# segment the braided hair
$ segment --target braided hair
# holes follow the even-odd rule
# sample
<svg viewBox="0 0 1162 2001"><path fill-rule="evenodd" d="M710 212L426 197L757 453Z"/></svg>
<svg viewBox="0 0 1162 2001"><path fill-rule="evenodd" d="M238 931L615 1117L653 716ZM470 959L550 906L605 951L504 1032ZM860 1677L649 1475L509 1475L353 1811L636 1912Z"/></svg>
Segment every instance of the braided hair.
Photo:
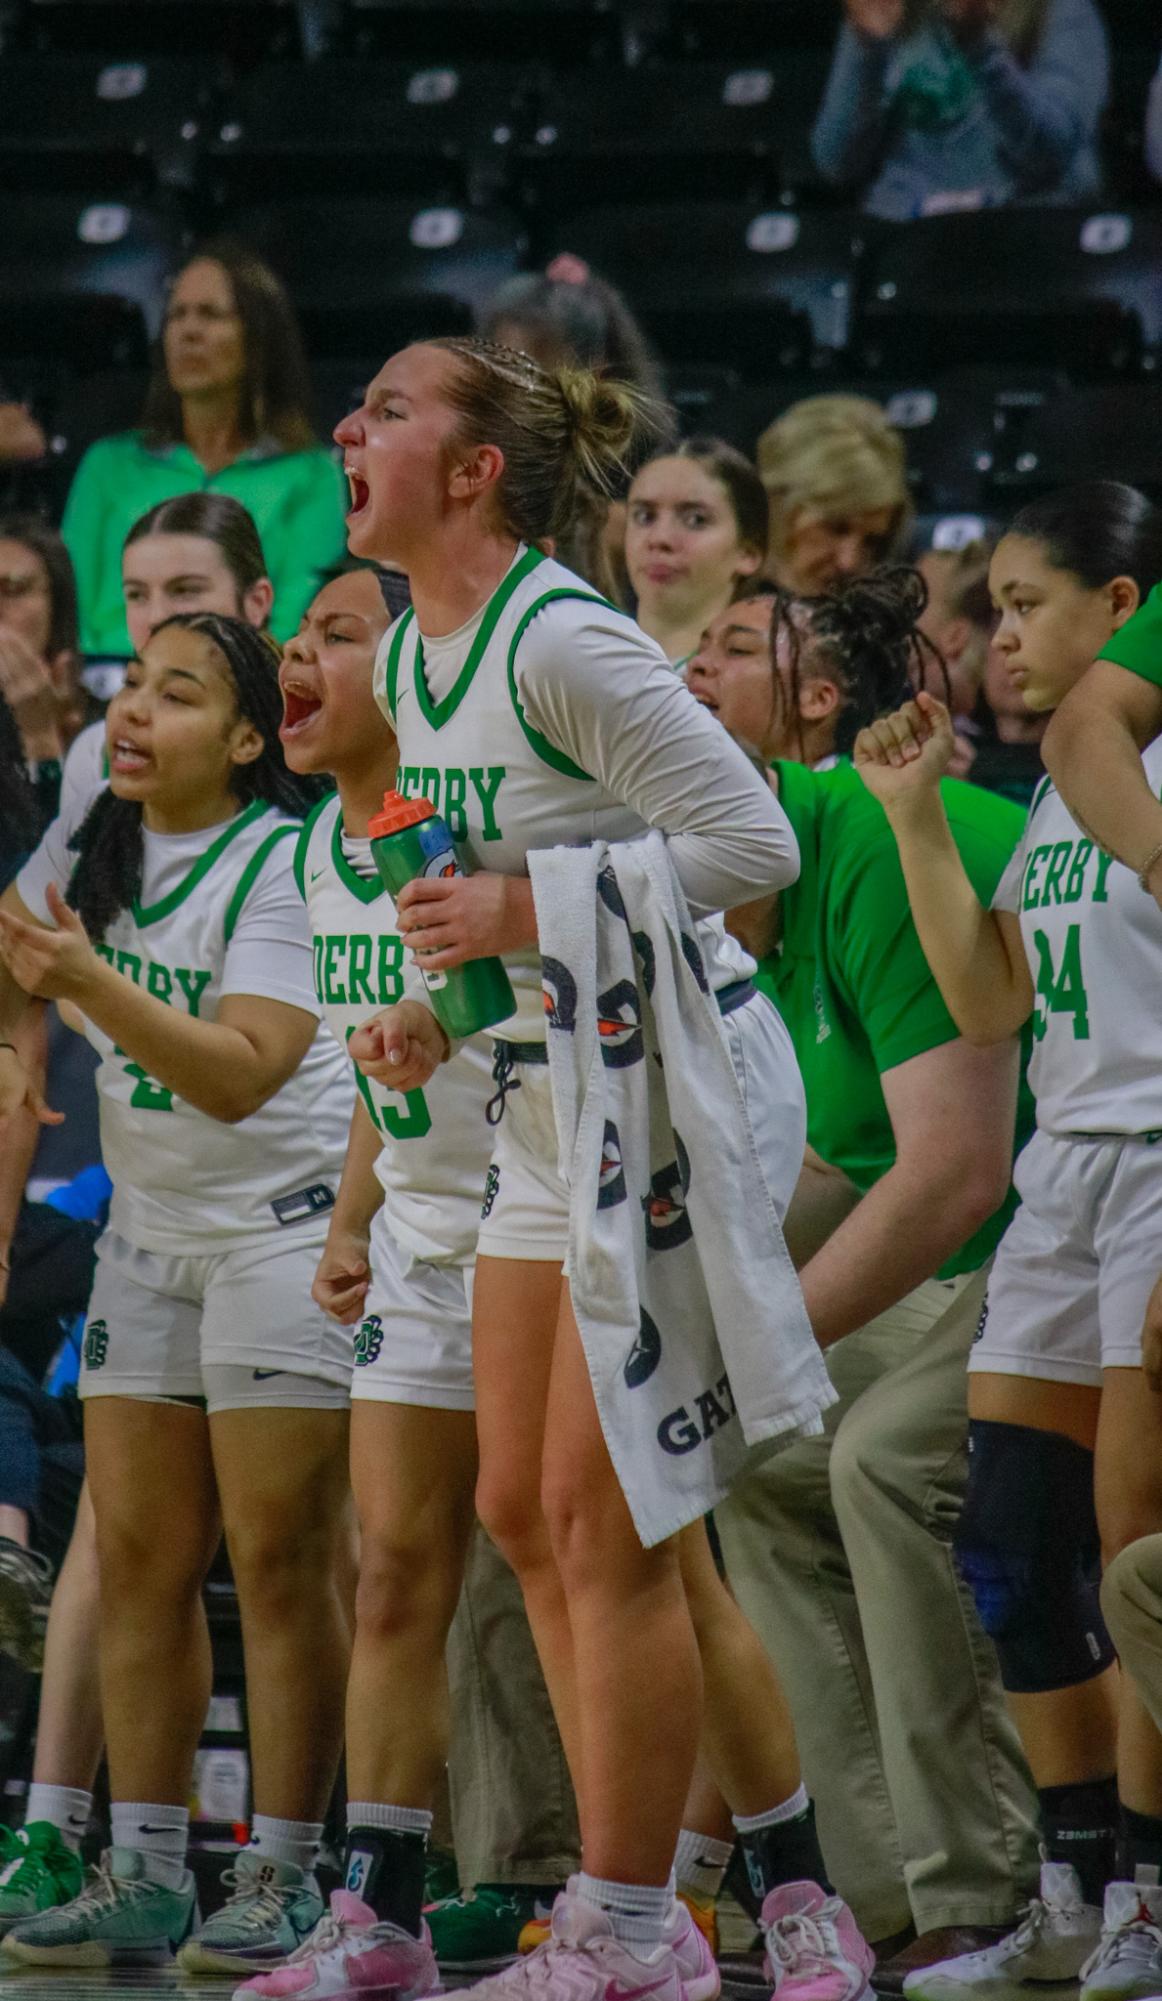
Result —
<svg viewBox="0 0 1162 2001"><path fill-rule="evenodd" d="M780 635L786 636L791 715L799 717L804 658L822 666L838 685L842 699L837 717L833 748L838 755L849 754L862 727L898 707L927 686L929 670L934 667L942 680L945 700L949 694L947 669L938 647L919 630L917 622L928 603L928 588L922 575L908 565L884 566L817 599L797 597L781 589L776 590L771 632L771 655L777 700L780 686L776 665Z"/></svg>
<svg viewBox="0 0 1162 2001"><path fill-rule="evenodd" d="M279 653L271 638L242 620L209 612L174 615L154 630L151 640L170 626L184 628L205 637L223 658L233 681L239 712L262 736L263 748L256 760L234 768L230 785L240 809L262 799L289 817L301 819L329 788L328 780L296 776L285 764L278 733L283 711L277 676ZM101 941L110 922L140 898L144 855L141 805L103 788L68 844L79 855L65 896L93 940Z"/></svg>

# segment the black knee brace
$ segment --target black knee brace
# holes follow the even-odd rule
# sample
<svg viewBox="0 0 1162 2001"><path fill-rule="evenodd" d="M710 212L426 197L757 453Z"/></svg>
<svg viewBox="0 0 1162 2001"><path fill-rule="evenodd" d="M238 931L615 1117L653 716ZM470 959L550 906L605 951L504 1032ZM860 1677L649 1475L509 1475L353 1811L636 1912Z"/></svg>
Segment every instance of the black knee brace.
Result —
<svg viewBox="0 0 1162 2001"><path fill-rule="evenodd" d="M1081 1683L1104 1671L1116 1657L1099 1606L1100 1540L1093 1501L1093 1454L1062 1435L1005 1423L971 1420L968 1492L954 1539L954 1552L962 1575L973 1594L983 1626L996 1643L1004 1688L1013 1693L1042 1692Z"/></svg>

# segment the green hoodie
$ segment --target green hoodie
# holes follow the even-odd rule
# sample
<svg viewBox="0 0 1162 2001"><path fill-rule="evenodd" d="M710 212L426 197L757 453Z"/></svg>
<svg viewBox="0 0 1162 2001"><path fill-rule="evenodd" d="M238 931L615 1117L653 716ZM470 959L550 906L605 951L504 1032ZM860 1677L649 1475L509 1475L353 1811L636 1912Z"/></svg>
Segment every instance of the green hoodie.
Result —
<svg viewBox="0 0 1162 2001"><path fill-rule="evenodd" d="M139 430L99 440L84 456L73 480L61 528L76 570L80 605L82 649L87 653L127 656L132 651L126 628L121 586L121 553L126 534L137 519L156 503L195 490L228 494L248 509L258 528L276 598L270 628L279 640L293 634L325 571L345 555L346 486L338 464L324 447L284 454L270 441L255 446L221 471L209 476L187 445L148 446Z"/></svg>

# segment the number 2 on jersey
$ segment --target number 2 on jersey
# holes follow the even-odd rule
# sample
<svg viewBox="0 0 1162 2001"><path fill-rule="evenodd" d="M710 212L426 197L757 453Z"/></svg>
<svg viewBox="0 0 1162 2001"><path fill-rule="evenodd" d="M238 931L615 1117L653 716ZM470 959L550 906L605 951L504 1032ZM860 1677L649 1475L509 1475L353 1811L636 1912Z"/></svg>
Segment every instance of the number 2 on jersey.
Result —
<svg viewBox="0 0 1162 2001"><path fill-rule="evenodd" d="M1088 1002L1082 970L1080 946L1080 926L1075 922L1069 926L1061 959L1060 969L1055 971L1049 939L1043 931L1037 929L1033 935L1038 955L1033 1031L1037 1041L1046 1035L1049 1014L1068 1014L1073 1016L1073 1036L1075 1040L1089 1040Z"/></svg>
<svg viewBox="0 0 1162 2001"><path fill-rule="evenodd" d="M127 1062L125 1068L128 1075L136 1080L130 1103L131 1108L169 1112L173 1110L173 1095L170 1089L160 1085L136 1062Z"/></svg>

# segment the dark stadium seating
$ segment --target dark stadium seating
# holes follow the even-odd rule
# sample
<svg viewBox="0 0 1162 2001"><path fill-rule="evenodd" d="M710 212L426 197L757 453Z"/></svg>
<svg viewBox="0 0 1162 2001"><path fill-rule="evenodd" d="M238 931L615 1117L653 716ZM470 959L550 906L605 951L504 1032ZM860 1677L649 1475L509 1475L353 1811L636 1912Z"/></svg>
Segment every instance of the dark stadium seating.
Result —
<svg viewBox="0 0 1162 2001"><path fill-rule="evenodd" d="M813 346L834 351L846 346L858 249L858 225L844 214L756 210L750 205L712 202L669 204L656 202L623 208L585 209L559 217L552 238L542 238L543 251L574 250L624 289L665 355L733 367L749 378L763 378L780 369L804 365Z"/></svg>
<svg viewBox="0 0 1162 2001"><path fill-rule="evenodd" d="M27 0L20 32L25 44L34 48L106 53L213 54L238 60L253 60L261 53L302 53L299 0Z"/></svg>
<svg viewBox="0 0 1162 2001"><path fill-rule="evenodd" d="M346 34L357 48L401 59L435 63L446 61L453 50L459 60L500 59L513 62L540 59L552 62L578 63L597 58L616 61L623 50L623 13L613 0L490 0L483 6L476 0L348 0Z"/></svg>
<svg viewBox="0 0 1162 2001"><path fill-rule="evenodd" d="M927 218L873 232L855 346L865 366L889 368L1007 360L1035 366L1060 365L1086 375L1135 368L1162 343L1162 213L1158 209L1084 210L1016 208Z"/></svg>
<svg viewBox="0 0 1162 2001"><path fill-rule="evenodd" d="M28 54L17 52L0 58L0 188L110 195L146 195L160 182L186 186L195 175L198 151L209 122L219 77L214 60L141 54L129 61L92 54Z"/></svg>
<svg viewBox="0 0 1162 2001"><path fill-rule="evenodd" d="M1106 477L1129 482L1162 500L1162 383L1132 382L1073 388L1065 406L1048 406L1031 414L1027 423L998 460L997 485L1012 505L1016 499L1086 479Z"/></svg>
<svg viewBox="0 0 1162 2001"><path fill-rule="evenodd" d="M503 210L476 212L451 205L424 206L368 196L269 201L236 210L231 217L233 230L270 262L288 284L314 352L334 356L377 354L382 358L395 346L426 334L464 331L473 325L473 314L504 279L522 267L527 247L519 221Z"/></svg>
<svg viewBox="0 0 1162 2001"><path fill-rule="evenodd" d="M262 65L240 80L210 145L209 169L216 198L224 208L231 200L341 191L465 199L473 187L498 178L515 134L530 84L520 67L446 62L429 68L350 57L325 57L309 65Z"/></svg>
<svg viewBox="0 0 1162 2001"><path fill-rule="evenodd" d="M67 194L37 196L5 191L0 197L0 374L8 376L12 357L59 356L86 370L117 364L140 364L149 335L156 331L163 307L165 284L182 254L179 231L161 209L117 201L93 201Z"/></svg>

